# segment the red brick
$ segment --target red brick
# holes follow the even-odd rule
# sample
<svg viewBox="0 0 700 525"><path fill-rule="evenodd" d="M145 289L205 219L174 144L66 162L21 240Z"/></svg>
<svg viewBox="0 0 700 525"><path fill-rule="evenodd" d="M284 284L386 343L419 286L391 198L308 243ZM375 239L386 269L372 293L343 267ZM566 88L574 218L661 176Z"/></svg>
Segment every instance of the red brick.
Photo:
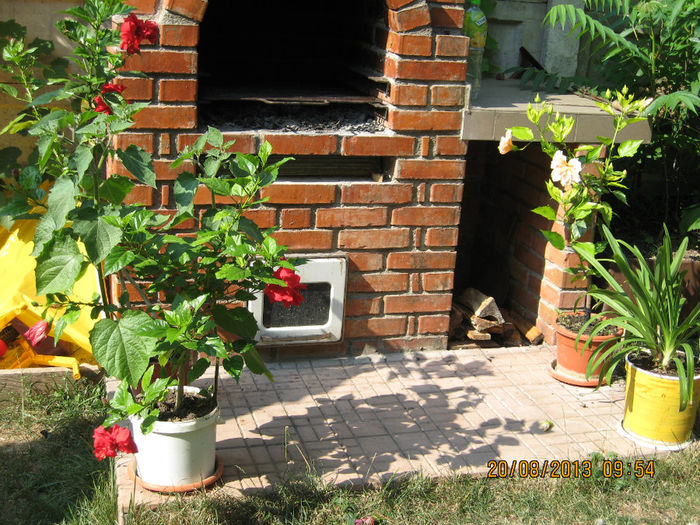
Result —
<svg viewBox="0 0 700 525"><path fill-rule="evenodd" d="M443 333L447 333L449 326L449 321L450 317L447 315L433 315L431 316L420 316L418 319L418 333L422 334L431 333L429 334Z"/></svg>
<svg viewBox="0 0 700 525"><path fill-rule="evenodd" d="M264 229L273 227L277 224L276 215L276 210L272 209L258 209L247 210L243 215L247 218L255 222L259 228Z"/></svg>
<svg viewBox="0 0 700 525"><path fill-rule="evenodd" d="M350 253L347 255L348 259L348 266L350 271L375 271L383 268L383 254L375 253L357 252L359 253Z"/></svg>
<svg viewBox="0 0 700 525"><path fill-rule="evenodd" d="M156 8L157 0L128 0L128 1L124 3L136 8L136 10L132 12L136 14L151 14L155 13Z"/></svg>
<svg viewBox="0 0 700 525"><path fill-rule="evenodd" d="M343 137L342 141L341 150L342 155L353 156L405 156L412 155L414 150L415 138L403 136L380 136L372 135L370 136L359 136Z"/></svg>
<svg viewBox="0 0 700 525"><path fill-rule="evenodd" d="M411 284L410 291L414 293L418 293L421 292L420 287L420 276L418 273L415 273L411 274Z"/></svg>
<svg viewBox="0 0 700 525"><path fill-rule="evenodd" d="M134 120L135 122L134 129L152 128L159 129L191 129L196 127L196 106L167 106L153 105L145 108L135 115Z"/></svg>
<svg viewBox="0 0 700 525"><path fill-rule="evenodd" d="M422 226L445 225L455 225L459 223L459 208L455 207L431 206L419 206L393 209L392 213L391 224L402 226Z"/></svg>
<svg viewBox="0 0 700 525"><path fill-rule="evenodd" d="M389 314L394 313L406 313L429 312L449 311L452 303L452 298L451 294L430 294L410 295L400 295L388 296L384 298L385 313Z"/></svg>
<svg viewBox="0 0 700 525"><path fill-rule="evenodd" d="M329 204L335 201L336 186L328 184L307 184L285 183L276 183L261 190L261 198L269 197L268 203L273 204Z"/></svg>
<svg viewBox="0 0 700 525"><path fill-rule="evenodd" d="M540 301L538 309L538 318L550 325L554 325L558 317L557 309L553 308Z"/></svg>
<svg viewBox="0 0 700 525"><path fill-rule="evenodd" d="M394 9L395 10L399 9L408 4L412 3L415 0L386 0L387 7L390 9Z"/></svg>
<svg viewBox="0 0 700 525"><path fill-rule="evenodd" d="M576 291L566 290L562 290L555 288L546 282L542 282L542 283L539 293L540 298L556 308L561 309L573 309L578 302L579 306L582 302L581 296L585 293L581 290Z"/></svg>
<svg viewBox="0 0 700 525"><path fill-rule="evenodd" d="M426 336L407 338L396 338L386 339L382 340L384 352L390 352L421 351L425 350L446 349L448 340L446 336Z"/></svg>
<svg viewBox="0 0 700 525"><path fill-rule="evenodd" d="M442 272L444 273L425 273L421 275L423 290L428 292L435 291L451 291L454 285L454 273Z"/></svg>
<svg viewBox="0 0 700 525"><path fill-rule="evenodd" d="M566 289L578 289L587 288L588 284L587 279L581 279L573 280L574 276L564 269L549 262L545 262L544 277L555 287Z"/></svg>
<svg viewBox="0 0 700 525"><path fill-rule="evenodd" d="M395 175L396 179L463 179L465 174L465 161L461 160L449 160L437 159L433 160L411 159L399 159L396 164Z"/></svg>
<svg viewBox="0 0 700 525"><path fill-rule="evenodd" d="M431 87L431 104L438 106L464 106L465 86L453 86L437 85Z"/></svg>
<svg viewBox="0 0 700 525"><path fill-rule="evenodd" d="M151 133L137 133L123 132L115 135L115 148L125 150L130 145L135 145L152 154L154 151L154 135Z"/></svg>
<svg viewBox="0 0 700 525"><path fill-rule="evenodd" d="M544 256L546 260L562 268L576 268L581 262L580 258L575 252L566 250L559 250L549 243L547 243Z"/></svg>
<svg viewBox="0 0 700 525"><path fill-rule="evenodd" d="M280 214L280 223L282 228L288 229L309 228L311 225L311 209L283 209Z"/></svg>
<svg viewBox="0 0 700 525"><path fill-rule="evenodd" d="M378 207L376 208L343 208L321 209L317 210L315 223L317 228L350 227L382 226L387 224L388 212L386 207Z"/></svg>
<svg viewBox="0 0 700 525"><path fill-rule="evenodd" d="M466 62L462 61L426 60L395 59L388 56L384 63L384 73L387 77L405 80L431 80L454 81L464 81L466 77Z"/></svg>
<svg viewBox="0 0 700 525"><path fill-rule="evenodd" d="M398 204L412 202L413 186L410 184L380 183L359 183L341 186L341 203L346 204Z"/></svg>
<svg viewBox="0 0 700 525"><path fill-rule="evenodd" d="M230 151L242 153L256 153L256 138L254 135L248 134L224 133L224 141L227 142L235 140L235 142ZM177 138L177 147L179 152L184 151L185 147L193 145L202 134L179 134Z"/></svg>
<svg viewBox="0 0 700 525"><path fill-rule="evenodd" d="M165 24L160 26L160 45L165 46L190 47L197 47L199 34L199 25L175 25Z"/></svg>
<svg viewBox="0 0 700 525"><path fill-rule="evenodd" d="M144 78L121 77L117 79L117 84L125 87L123 94L124 98L129 101L134 100L151 100L153 97L153 85L154 83L152 79Z"/></svg>
<svg viewBox="0 0 700 525"><path fill-rule="evenodd" d="M458 155L462 156L467 154L467 143L458 137L450 136L438 136L436 139L436 155Z"/></svg>
<svg viewBox="0 0 700 525"><path fill-rule="evenodd" d="M197 80L191 79L164 79L159 81L159 100L162 102L194 102L197 98Z"/></svg>
<svg viewBox="0 0 700 525"><path fill-rule="evenodd" d="M148 186L142 185L135 185L125 199L123 204L143 204L147 206L152 206L154 202L154 189Z"/></svg>
<svg viewBox="0 0 700 525"><path fill-rule="evenodd" d="M140 54L129 55L126 60L122 70L127 71L138 71L146 73L197 74L197 53L193 51L153 50L141 50Z"/></svg>
<svg viewBox="0 0 700 525"><path fill-rule="evenodd" d="M411 56L425 56L427 57L432 55L432 38L428 35L400 34L389 30L386 46L386 50L400 55Z"/></svg>
<svg viewBox="0 0 700 525"><path fill-rule="evenodd" d="M539 296L522 287L518 287L520 288L515 288L512 292L512 300L519 304L527 311L536 312L538 307L539 301Z"/></svg>
<svg viewBox="0 0 700 525"><path fill-rule="evenodd" d="M394 131L409 130L425 131L432 130L460 130L462 123L462 113L457 111L430 111L390 110L388 113L388 127Z"/></svg>
<svg viewBox="0 0 700 525"><path fill-rule="evenodd" d="M429 228L426 230L425 243L426 247L447 246L456 246L458 241L458 235L459 233L457 228Z"/></svg>
<svg viewBox="0 0 700 525"><path fill-rule="evenodd" d="M542 272L544 267L544 258L540 255L533 252L528 248L521 244L517 244L514 251L514 258L523 264L528 268L538 274Z"/></svg>
<svg viewBox="0 0 700 525"><path fill-rule="evenodd" d="M317 155L326 155L336 153L338 149L338 140L336 136L330 135L310 135L288 134L266 134L263 139L270 143L275 154Z"/></svg>
<svg viewBox="0 0 700 525"><path fill-rule="evenodd" d="M435 27L442 27L460 29L463 27L464 17L464 9L456 7L444 7L441 6L437 7L430 8L430 14L432 21L432 25Z"/></svg>
<svg viewBox="0 0 700 525"><path fill-rule="evenodd" d="M393 292L406 291L408 288L408 274L404 273L385 273L365 274L351 273L348 280L347 289L348 292Z"/></svg>
<svg viewBox="0 0 700 525"><path fill-rule="evenodd" d="M427 5L421 5L411 8L403 9L399 11L389 10L388 15L389 26L392 30L400 32L408 31L429 25L431 21L430 16L430 11Z"/></svg>
<svg viewBox="0 0 700 525"><path fill-rule="evenodd" d="M381 312L382 299L378 297L368 299L347 299L346 304L345 313L347 317L367 315L377 315Z"/></svg>
<svg viewBox="0 0 700 525"><path fill-rule="evenodd" d="M387 255L387 269L410 269L433 270L447 269L451 270L455 267L456 253L452 252L394 252Z"/></svg>
<svg viewBox="0 0 700 525"><path fill-rule="evenodd" d="M164 156L169 156L171 153L171 135L168 133L161 133L159 139L159 155Z"/></svg>
<svg viewBox="0 0 700 525"><path fill-rule="evenodd" d="M425 106L427 103L428 87L423 85L401 84L392 83L390 86L390 92L389 96L379 95L382 99L389 102L394 105L401 106Z"/></svg>
<svg viewBox="0 0 700 525"><path fill-rule="evenodd" d="M423 157L428 157L430 153L431 137L423 137L421 138L420 147L420 156Z"/></svg>
<svg viewBox="0 0 700 525"><path fill-rule="evenodd" d="M200 206L202 205L207 206L211 205L211 191L202 185L200 185L197 190L194 197L194 204ZM231 205L239 202L243 199L239 197L229 197L221 195L215 195L215 202L218 204Z"/></svg>
<svg viewBox="0 0 700 525"><path fill-rule="evenodd" d="M394 248L406 248L409 244L409 230L405 228L392 228L390 229L376 229L348 230L340 231L338 235L338 249L371 249Z"/></svg>
<svg viewBox="0 0 700 525"><path fill-rule="evenodd" d="M172 160L155 159L154 162L154 170L158 180L174 180L178 177L180 173L188 171L188 172L193 173L195 169L193 163L190 161L186 161L176 168L171 168Z"/></svg>
<svg viewBox="0 0 700 525"><path fill-rule="evenodd" d="M207 0L165 0L164 5L165 9L197 21L202 21L207 7Z"/></svg>
<svg viewBox="0 0 700 525"><path fill-rule="evenodd" d="M329 231L303 230L304 231L276 231L273 236L279 244L287 246L292 250L330 250L333 246L333 232Z"/></svg>
<svg viewBox="0 0 700 525"><path fill-rule="evenodd" d="M173 227L173 228L177 230L191 230L195 228L196 224L194 219L188 219ZM174 216L177 212L176 210L166 210L162 209L157 211L158 213L166 215Z"/></svg>
<svg viewBox="0 0 700 525"><path fill-rule="evenodd" d="M436 40L436 52L437 56L462 57L466 57L468 53L469 38L465 36L451 35L437 35Z"/></svg>
<svg viewBox="0 0 700 525"><path fill-rule="evenodd" d="M461 202L463 193L464 186L461 184L450 184L436 183L431 185L430 192L430 202Z"/></svg>
<svg viewBox="0 0 700 525"><path fill-rule="evenodd" d="M345 337L352 338L378 336L386 336L401 335L406 332L406 317L379 318L375 318L365 319L347 319L345 322Z"/></svg>

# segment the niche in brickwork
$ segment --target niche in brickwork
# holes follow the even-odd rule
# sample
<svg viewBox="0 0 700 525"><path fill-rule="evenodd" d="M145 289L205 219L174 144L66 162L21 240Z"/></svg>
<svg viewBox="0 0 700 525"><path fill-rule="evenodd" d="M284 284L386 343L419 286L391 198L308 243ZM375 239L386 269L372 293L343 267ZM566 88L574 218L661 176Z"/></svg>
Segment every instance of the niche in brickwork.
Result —
<svg viewBox="0 0 700 525"><path fill-rule="evenodd" d="M383 129L382 107L377 94L385 88L381 74L386 38L386 6L384 0L354 0L350 2L268 0L263 2L211 1L200 27L200 38L198 47L199 103L200 122L232 130L267 129L291 132L309 130L345 129L358 132L373 132Z"/></svg>

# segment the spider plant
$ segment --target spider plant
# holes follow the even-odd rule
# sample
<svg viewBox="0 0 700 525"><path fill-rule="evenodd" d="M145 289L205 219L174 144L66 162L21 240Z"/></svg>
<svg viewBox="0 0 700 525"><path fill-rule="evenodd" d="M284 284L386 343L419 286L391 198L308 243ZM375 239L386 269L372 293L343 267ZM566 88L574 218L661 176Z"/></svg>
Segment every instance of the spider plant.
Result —
<svg viewBox="0 0 700 525"><path fill-rule="evenodd" d="M594 352L588 364L587 373L588 378L598 366L602 365L601 374L610 384L615 367L630 352L649 352L657 368L662 372L674 365L679 378L680 390L680 410L684 409L692 398L695 357L691 343L700 331L700 304L696 305L684 318L680 314L686 299L681 295L684 273L679 270L688 244L688 237L682 241L674 256L668 230L664 225L664 238L652 263L648 262L637 247L616 239L604 224L602 230L613 255L613 260L626 279L630 292L626 291L595 256L592 246L580 242L574 249L608 285L607 289L593 285L588 293L594 300L606 307L605 311L594 315L581 329L579 336L590 326L592 337L610 325L621 328L625 331L616 336L613 343ZM626 257L623 247L632 255L633 259ZM591 338L584 346L584 350L589 346Z"/></svg>

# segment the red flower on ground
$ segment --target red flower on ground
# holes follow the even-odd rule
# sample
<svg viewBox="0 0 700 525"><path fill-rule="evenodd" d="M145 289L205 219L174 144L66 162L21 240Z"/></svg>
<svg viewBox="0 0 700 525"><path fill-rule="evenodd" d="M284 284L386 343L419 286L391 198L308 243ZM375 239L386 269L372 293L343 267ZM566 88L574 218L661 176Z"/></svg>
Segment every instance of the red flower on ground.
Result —
<svg viewBox="0 0 700 525"><path fill-rule="evenodd" d="M127 453L134 453L138 451L129 429L116 425L106 429L101 425L94 429L93 436L94 455L99 461L108 457L115 457L117 450Z"/></svg>
<svg viewBox="0 0 700 525"><path fill-rule="evenodd" d="M27 341L33 346L35 346L45 339L47 337L50 327L49 323L47 321L41 320L24 332L24 336Z"/></svg>
<svg viewBox="0 0 700 525"><path fill-rule="evenodd" d="M101 90L101 94L112 93L117 93L121 94L124 90L126 86L123 86L111 83L105 83ZM109 115L113 114L112 110L106 103L101 96L97 96L95 99L96 104L95 111L99 112L103 112Z"/></svg>
<svg viewBox="0 0 700 525"><path fill-rule="evenodd" d="M306 284L300 284L300 276L292 270L285 268L280 268L274 272L273 277L284 281L286 286L274 284L267 284L264 291L265 294L271 302L282 302L287 309L291 305L298 306L305 299L299 291L307 288Z"/></svg>
<svg viewBox="0 0 700 525"><path fill-rule="evenodd" d="M121 35L121 43L120 48L130 54L140 53L140 44L142 40L147 40L155 45L158 34L158 27L156 23L152 21L145 21L139 20L132 12L123 22L120 29Z"/></svg>

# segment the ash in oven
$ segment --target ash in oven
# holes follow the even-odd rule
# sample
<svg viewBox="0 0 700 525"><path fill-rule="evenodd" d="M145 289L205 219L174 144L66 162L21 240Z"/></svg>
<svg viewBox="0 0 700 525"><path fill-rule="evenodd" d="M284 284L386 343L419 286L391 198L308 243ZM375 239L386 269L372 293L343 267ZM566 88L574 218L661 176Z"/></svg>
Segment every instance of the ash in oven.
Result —
<svg viewBox="0 0 700 525"><path fill-rule="evenodd" d="M335 132L368 133L381 132L385 130L384 120L374 107L354 104L332 104L324 105L290 104L240 103L200 103L200 124L218 127L224 131L269 130L291 132Z"/></svg>

